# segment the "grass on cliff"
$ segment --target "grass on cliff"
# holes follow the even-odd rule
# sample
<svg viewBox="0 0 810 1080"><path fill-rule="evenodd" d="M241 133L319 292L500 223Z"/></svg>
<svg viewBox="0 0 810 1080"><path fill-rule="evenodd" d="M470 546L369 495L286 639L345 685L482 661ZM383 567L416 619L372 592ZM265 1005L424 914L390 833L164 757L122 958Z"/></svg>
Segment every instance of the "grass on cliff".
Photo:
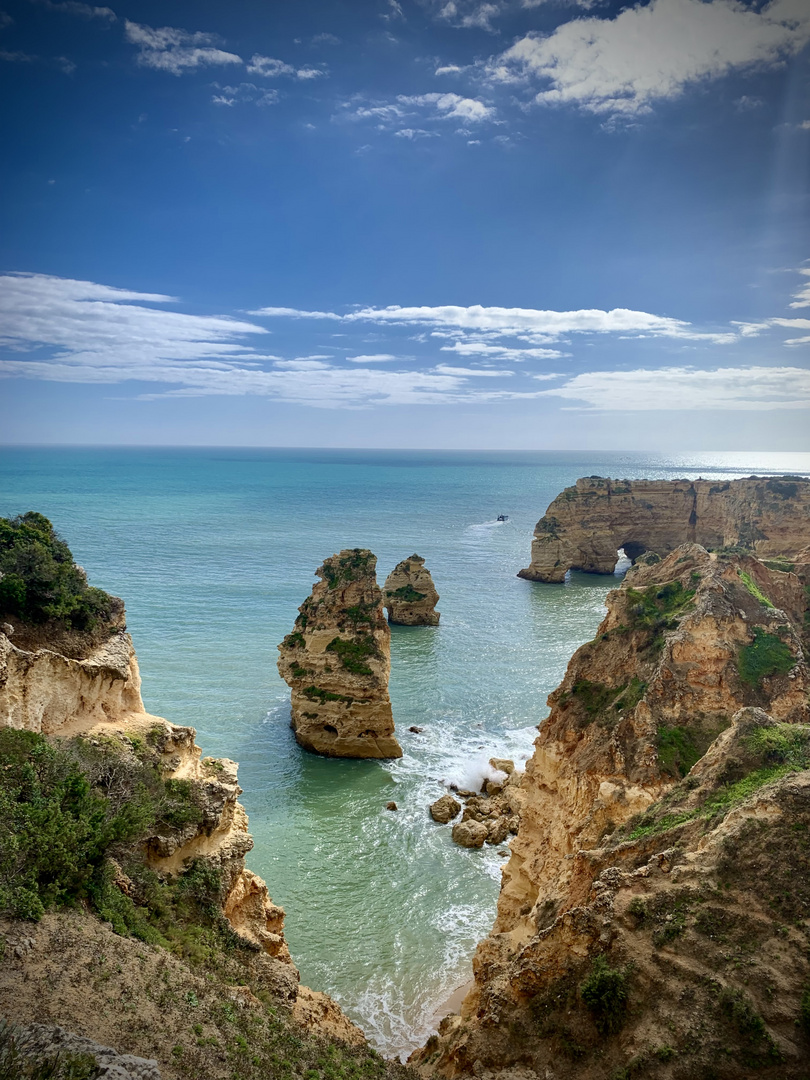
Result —
<svg viewBox="0 0 810 1080"><path fill-rule="evenodd" d="M323 577L327 584L329 589L334 589L360 579L367 576L373 576L376 565L376 557L367 549L354 548L340 553L324 561L322 568Z"/></svg>
<svg viewBox="0 0 810 1080"><path fill-rule="evenodd" d="M390 590L386 591L386 597L395 599L410 603L424 600L427 594L420 593L411 583L409 583L395 590Z"/></svg>
<svg viewBox="0 0 810 1080"><path fill-rule="evenodd" d="M0 615L29 624L54 623L76 631L92 631L102 624L108 623L121 609L120 601L101 590L88 585L84 571L75 565L69 546L58 536L49 520L39 513L30 512L11 519L0 518Z"/></svg>
<svg viewBox="0 0 810 1080"><path fill-rule="evenodd" d="M330 641L325 650L336 655L344 669L354 674L373 675L373 671L368 664L368 659L379 658L379 651L374 638L370 635L363 634L351 639L336 637Z"/></svg>
<svg viewBox="0 0 810 1080"><path fill-rule="evenodd" d="M653 585L641 590L628 587L626 593L629 614L638 626L654 631L675 628L679 619L689 611L694 603L695 589L688 589L677 579L657 588Z"/></svg>
<svg viewBox="0 0 810 1080"><path fill-rule="evenodd" d="M785 674L793 668L797 661L787 644L777 636L766 631L759 627L753 627L754 641L739 650L738 667L739 675L742 682L753 687L758 687L764 678L777 674Z"/></svg>

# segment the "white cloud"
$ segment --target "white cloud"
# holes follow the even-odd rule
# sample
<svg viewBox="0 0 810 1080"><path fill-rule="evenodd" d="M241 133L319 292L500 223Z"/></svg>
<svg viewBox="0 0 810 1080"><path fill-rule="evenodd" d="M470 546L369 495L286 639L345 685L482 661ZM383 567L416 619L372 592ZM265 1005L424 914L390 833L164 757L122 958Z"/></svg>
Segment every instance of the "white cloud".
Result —
<svg viewBox="0 0 810 1080"><path fill-rule="evenodd" d="M439 115L444 118L454 118L477 122L489 119L495 114L495 110L477 99L466 98L454 93L434 93L418 95L399 95L397 99L402 105L433 106Z"/></svg>
<svg viewBox="0 0 810 1080"><path fill-rule="evenodd" d="M451 64L436 68L434 75L439 76L462 73L463 68L457 65Z"/></svg>
<svg viewBox="0 0 810 1080"><path fill-rule="evenodd" d="M372 354L352 356L345 358L349 361L356 363L381 363L393 361L397 359L396 355L385 353Z"/></svg>
<svg viewBox="0 0 810 1080"><path fill-rule="evenodd" d="M125 20L125 33L128 41L139 48L137 60L139 64L176 75L204 66L243 63L238 55L213 47L214 35L200 32L191 32L171 27L155 28Z"/></svg>
<svg viewBox="0 0 810 1080"><path fill-rule="evenodd" d="M806 282L794 295L794 299L789 305L792 309L810 306L810 282ZM798 273L805 277L810 277L810 268L799 268Z"/></svg>
<svg viewBox="0 0 810 1080"><path fill-rule="evenodd" d="M214 85L220 93L212 95L212 102L217 105L230 107L238 103L253 103L260 107L270 106L277 103L279 99L278 90L259 87L252 83L244 82L236 86L221 86L215 83Z"/></svg>
<svg viewBox="0 0 810 1080"><path fill-rule="evenodd" d="M552 396L582 402L593 410L616 411L664 411L681 410L768 411L776 409L801 409L810 407L810 371L793 367L752 367L745 368L723 368L712 370L701 370L690 367L593 372L576 375L561 387L540 392L545 396Z"/></svg>
<svg viewBox="0 0 810 1080"><path fill-rule="evenodd" d="M291 77L301 80L310 80L326 76L326 71L320 68L308 67L298 68L279 59L263 56L259 54L254 54L247 66L247 73L269 78Z"/></svg>
<svg viewBox="0 0 810 1080"><path fill-rule="evenodd" d="M437 18L447 22L456 27L468 29L481 29L493 32L492 19L501 14L502 5L491 0L432 0L430 5L434 10Z"/></svg>
<svg viewBox="0 0 810 1080"><path fill-rule="evenodd" d="M342 316L338 314L329 312L311 311L302 310L286 307L265 307L255 310L247 311L246 314L256 316L283 317L289 317L299 319L322 319L341 320Z"/></svg>
<svg viewBox="0 0 810 1080"><path fill-rule="evenodd" d="M425 130L425 129L403 128L394 132L394 135L398 137L406 138L411 141L417 139L435 137L437 133Z"/></svg>
<svg viewBox="0 0 810 1080"><path fill-rule="evenodd" d="M459 367L445 364L439 364L434 369L437 373L469 377L492 377L511 376L515 373L507 370Z"/></svg>
<svg viewBox="0 0 810 1080"><path fill-rule="evenodd" d="M463 356L472 356L477 355L488 356L494 359L506 359L510 361L521 361L529 359L539 359L558 358L563 355L559 350L540 348L514 348L477 341L456 341L452 346L442 346L440 351L448 351L457 353Z"/></svg>
<svg viewBox="0 0 810 1080"><path fill-rule="evenodd" d="M549 84L536 95L537 103L549 105L573 105L593 113L632 117L648 112L656 101L677 98L687 86L753 67L770 67L799 52L810 40L810 4L805 0L772 0L758 11L737 0L655 0L623 10L614 19L584 18L567 21L550 34L530 33L490 63L489 74L494 81L513 82L537 77Z"/></svg>
<svg viewBox="0 0 810 1080"><path fill-rule="evenodd" d="M388 8L386 12L379 14L382 20L387 22L395 20L405 21L404 12L398 0L387 0Z"/></svg>
<svg viewBox="0 0 810 1080"><path fill-rule="evenodd" d="M111 22L117 21L117 17L113 10L108 7L99 7L71 0L63 0L59 3L54 0L35 0L38 5L44 7L48 10L61 12L85 18L96 18Z"/></svg>

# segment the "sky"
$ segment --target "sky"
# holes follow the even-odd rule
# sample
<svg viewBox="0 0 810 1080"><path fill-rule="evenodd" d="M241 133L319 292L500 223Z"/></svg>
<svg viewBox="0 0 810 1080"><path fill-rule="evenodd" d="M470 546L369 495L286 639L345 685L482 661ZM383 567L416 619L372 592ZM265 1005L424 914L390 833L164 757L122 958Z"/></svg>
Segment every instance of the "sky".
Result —
<svg viewBox="0 0 810 1080"><path fill-rule="evenodd" d="M810 450L810 0L399 0L112 0L112 8L71 0L10 0L0 7L0 138L0 443L662 450Z"/></svg>

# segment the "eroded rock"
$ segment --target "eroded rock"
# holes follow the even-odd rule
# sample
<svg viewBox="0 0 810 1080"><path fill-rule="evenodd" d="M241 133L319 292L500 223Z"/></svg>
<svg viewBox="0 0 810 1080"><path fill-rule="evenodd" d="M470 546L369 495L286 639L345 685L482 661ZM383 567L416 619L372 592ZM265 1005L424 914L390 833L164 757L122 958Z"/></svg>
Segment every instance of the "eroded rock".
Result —
<svg viewBox="0 0 810 1080"><path fill-rule="evenodd" d="M489 835L489 831L486 825L473 819L469 819L460 822L453 826L452 839L461 846L469 848L482 848Z"/></svg>
<svg viewBox="0 0 810 1080"><path fill-rule="evenodd" d="M388 576L383 587L384 604L387 610L389 622L393 624L434 626L439 624L440 614L434 609L439 597L430 573L424 566L424 559L415 554L409 558L400 562Z"/></svg>
<svg viewBox="0 0 810 1080"><path fill-rule="evenodd" d="M394 735L394 724L388 690L390 667L390 635L375 574L376 558L368 549L346 549L327 559L315 572L321 580L314 585L311 596L301 605L294 629L279 646L278 671L291 688L291 722L297 742L306 749L328 756L355 758L398 758L403 753Z"/></svg>
<svg viewBox="0 0 810 1080"><path fill-rule="evenodd" d="M434 821L443 824L447 824L456 817L461 810L461 804L449 794L445 794L428 807Z"/></svg>

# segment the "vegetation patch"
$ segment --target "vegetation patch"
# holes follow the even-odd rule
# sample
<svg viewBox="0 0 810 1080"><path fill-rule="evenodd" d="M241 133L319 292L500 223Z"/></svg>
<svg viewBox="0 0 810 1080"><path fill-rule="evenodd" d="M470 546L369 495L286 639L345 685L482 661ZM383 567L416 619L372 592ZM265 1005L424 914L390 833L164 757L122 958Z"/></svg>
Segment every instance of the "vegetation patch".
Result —
<svg viewBox="0 0 810 1080"><path fill-rule="evenodd" d="M749 593L764 606L769 609L773 609L775 605L770 600L760 589L751 575L739 567L736 572Z"/></svg>
<svg viewBox="0 0 810 1080"><path fill-rule="evenodd" d="M343 695L325 690L313 685L304 689L303 693L309 700L320 703L324 703L329 701L342 702L349 704L353 703L355 699L351 696Z"/></svg>
<svg viewBox="0 0 810 1080"><path fill-rule="evenodd" d="M611 968L603 955L594 960L590 973L580 985L580 996L592 1015L598 1031L602 1036L613 1034L620 1030L626 1018L628 999L628 986L631 970L629 966L621 969Z"/></svg>
<svg viewBox="0 0 810 1080"><path fill-rule="evenodd" d="M334 653L340 661L343 668L355 674L368 675L373 675L373 671L368 664L369 658L378 658L379 654L375 640L371 635L362 635L351 639L336 637L326 646L326 651Z"/></svg>
<svg viewBox="0 0 810 1080"><path fill-rule="evenodd" d="M305 647L305 640L303 634L299 631L293 631L285 636L282 642L282 647L286 649L303 648Z"/></svg>
<svg viewBox="0 0 810 1080"><path fill-rule="evenodd" d="M63 1052L43 1053L33 1044L27 1032L0 1019L0 1080L95 1080L101 1074L94 1055Z"/></svg>
<svg viewBox="0 0 810 1080"><path fill-rule="evenodd" d="M771 570L782 572L793 572L796 564L783 557L778 557L770 560L761 560L764 566Z"/></svg>
<svg viewBox="0 0 810 1080"><path fill-rule="evenodd" d="M369 550L356 548L326 560L322 567L323 577L327 584L329 589L334 589L365 577L373 575L376 564L376 558Z"/></svg>
<svg viewBox="0 0 810 1080"><path fill-rule="evenodd" d="M738 669L741 681L747 685L757 688L764 678L777 674L785 674L795 666L796 659L788 646L779 637L764 630L760 627L753 627L754 641L740 649L738 661Z"/></svg>
<svg viewBox="0 0 810 1080"><path fill-rule="evenodd" d="M654 585L642 590L627 588L627 598L629 611L638 625L654 630L675 628L680 618L693 606L695 589L686 589L681 582L676 580L656 589Z"/></svg>
<svg viewBox="0 0 810 1080"><path fill-rule="evenodd" d="M89 632L108 622L123 609L120 600L99 589L89 586L84 571L74 563L70 548L58 535L47 518L37 512L29 512L11 519L0 518L0 615L34 625L49 623L77 631Z"/></svg>
<svg viewBox="0 0 810 1080"><path fill-rule="evenodd" d="M386 596L406 602L416 602L425 599L427 594L421 593L415 589L411 583L409 583L399 589L386 591Z"/></svg>
<svg viewBox="0 0 810 1080"><path fill-rule="evenodd" d="M659 725L657 735L657 745L659 765L663 773L675 777L684 777L703 754L695 742L694 734L687 728L678 726Z"/></svg>
<svg viewBox="0 0 810 1080"><path fill-rule="evenodd" d="M356 628L362 625L368 626L372 626L376 620L377 610L377 604L362 602L361 603L347 607L344 612L344 619Z"/></svg>

